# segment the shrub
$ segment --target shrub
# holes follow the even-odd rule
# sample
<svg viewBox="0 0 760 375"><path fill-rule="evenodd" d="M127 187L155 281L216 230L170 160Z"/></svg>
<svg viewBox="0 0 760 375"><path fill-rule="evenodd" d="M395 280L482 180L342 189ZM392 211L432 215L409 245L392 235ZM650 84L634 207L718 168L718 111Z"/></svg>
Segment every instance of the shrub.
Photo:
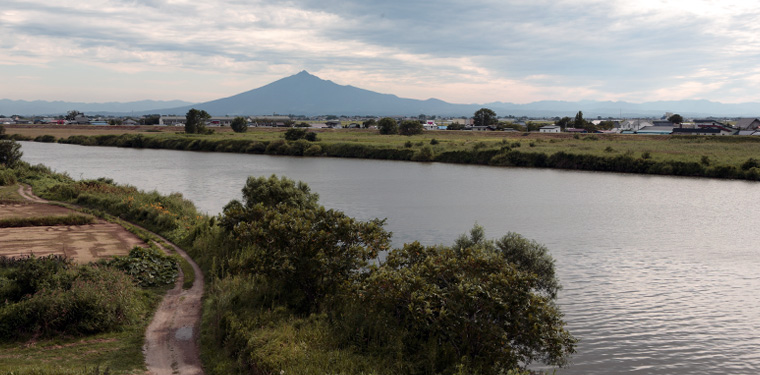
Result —
<svg viewBox="0 0 760 375"><path fill-rule="evenodd" d="M7 167L13 167L20 161L23 154L21 151L21 145L17 142L13 140L0 140L0 165L3 165Z"/></svg>
<svg viewBox="0 0 760 375"><path fill-rule="evenodd" d="M132 277L137 284L142 287L149 287L166 285L174 283L178 275L178 267L176 259L167 255L160 251L155 249L136 246L130 251L128 256L114 257L113 259L102 262L106 265L120 270Z"/></svg>
<svg viewBox="0 0 760 375"><path fill-rule="evenodd" d="M413 147L413 143L410 141L406 141L404 145L404 147L409 148Z"/></svg>
<svg viewBox="0 0 760 375"><path fill-rule="evenodd" d="M380 134L388 135L393 134L398 134L398 125L395 119L386 117L379 120L377 124Z"/></svg>
<svg viewBox="0 0 760 375"><path fill-rule="evenodd" d="M242 133L247 131L248 125L246 118L238 116L234 118L230 125L233 131L237 133Z"/></svg>
<svg viewBox="0 0 760 375"><path fill-rule="evenodd" d="M435 145L439 144L439 141L434 138L432 140L431 138L430 145Z"/></svg>
<svg viewBox="0 0 760 375"><path fill-rule="evenodd" d="M398 127L398 133L401 135L411 136L412 135L422 134L424 130L423 125L419 121L411 120L404 120Z"/></svg>
<svg viewBox="0 0 760 375"><path fill-rule="evenodd" d="M17 179L15 174L13 170L11 169L0 169L0 186L6 186L13 185L17 183Z"/></svg>
<svg viewBox="0 0 760 375"><path fill-rule="evenodd" d="M651 157L651 153L648 151L642 153L641 158L647 160L645 159L650 159Z"/></svg>
<svg viewBox="0 0 760 375"><path fill-rule="evenodd" d="M295 141L301 139L302 139L306 136L307 132L308 131L302 128L289 128L284 134L284 138L287 140L291 141Z"/></svg>
<svg viewBox="0 0 760 375"><path fill-rule="evenodd" d="M434 159L434 154L432 150L429 146L425 146L420 149L412 156L412 160L415 161L433 161Z"/></svg>
<svg viewBox="0 0 760 375"><path fill-rule="evenodd" d="M56 137L51 135L40 135L42 136L38 136L33 140L36 142L52 143L56 142Z"/></svg>
<svg viewBox="0 0 760 375"><path fill-rule="evenodd" d="M614 152L614 150L611 146L607 146L604 151L609 153Z"/></svg>
<svg viewBox="0 0 760 375"><path fill-rule="evenodd" d="M741 165L741 169L745 171L754 168L760 167L760 161L754 158L749 158Z"/></svg>
<svg viewBox="0 0 760 375"><path fill-rule="evenodd" d="M709 166L710 164L710 160L708 156L707 155L703 155L700 161L702 165Z"/></svg>
<svg viewBox="0 0 760 375"><path fill-rule="evenodd" d="M304 151L304 155L307 156L318 156L322 154L322 147L318 145L314 144L316 145L311 145L309 148Z"/></svg>
<svg viewBox="0 0 760 375"><path fill-rule="evenodd" d="M314 142L318 141L318 138L316 133L314 132L306 132L308 133L304 136L307 141Z"/></svg>
<svg viewBox="0 0 760 375"><path fill-rule="evenodd" d="M7 339L22 339L28 335L90 334L111 331L137 321L146 310L146 304L141 292L133 284L130 278L117 270L94 266L83 266L75 267L68 261L60 257L33 258L33 257L5 264L5 268L11 267L7 280L11 285L3 290L5 304L0 307L0 337Z"/></svg>

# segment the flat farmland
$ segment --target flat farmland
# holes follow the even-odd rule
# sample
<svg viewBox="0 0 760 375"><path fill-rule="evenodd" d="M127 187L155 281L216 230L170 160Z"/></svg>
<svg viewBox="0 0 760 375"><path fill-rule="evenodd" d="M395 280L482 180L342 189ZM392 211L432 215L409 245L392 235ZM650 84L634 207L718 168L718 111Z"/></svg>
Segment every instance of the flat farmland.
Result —
<svg viewBox="0 0 760 375"><path fill-rule="evenodd" d="M50 255L61 255L70 258L76 262L82 264L114 256L127 255L134 246L146 246L142 240L119 225L102 220L95 220L92 224L80 225L28 226L5 228L0 228L0 256L15 257L33 255L38 257ZM0 203L0 220L15 219L24 219L44 217L59 217L79 214L69 209L44 203L10 202Z"/></svg>

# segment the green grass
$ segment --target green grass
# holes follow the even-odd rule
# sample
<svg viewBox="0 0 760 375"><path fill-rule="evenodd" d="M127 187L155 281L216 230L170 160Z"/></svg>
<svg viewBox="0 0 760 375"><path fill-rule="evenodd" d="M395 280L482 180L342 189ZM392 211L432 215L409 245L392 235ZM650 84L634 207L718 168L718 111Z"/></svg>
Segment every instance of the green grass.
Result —
<svg viewBox="0 0 760 375"><path fill-rule="evenodd" d="M25 200L18 194L19 185L15 184L14 185L4 186L0 186L0 202L21 202Z"/></svg>
<svg viewBox="0 0 760 375"><path fill-rule="evenodd" d="M31 226L48 226L71 225L83 225L92 224L95 219L91 216L87 216L74 214L70 214L65 216L47 216L39 217L17 218L0 219L0 228L28 227Z"/></svg>
<svg viewBox="0 0 760 375"><path fill-rule="evenodd" d="M188 261L178 255L176 257L183 274L183 282L182 289L191 289L195 280L195 273L193 268Z"/></svg>

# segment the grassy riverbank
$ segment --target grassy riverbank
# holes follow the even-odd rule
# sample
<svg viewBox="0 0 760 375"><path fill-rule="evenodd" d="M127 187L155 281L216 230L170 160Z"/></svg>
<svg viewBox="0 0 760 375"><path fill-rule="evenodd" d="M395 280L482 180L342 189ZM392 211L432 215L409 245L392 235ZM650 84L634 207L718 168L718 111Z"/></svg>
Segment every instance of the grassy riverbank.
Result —
<svg viewBox="0 0 760 375"><path fill-rule="evenodd" d="M456 131L429 131L416 136L382 135L373 130L350 129L332 130L310 130L317 133L318 140L313 142L305 140L288 141L284 139L285 129L254 128L245 133L234 133L225 128L218 128L212 135L187 135L175 128L157 127L128 128L128 134L116 127L92 129L80 128L63 130L57 129L59 136L30 135L30 128L7 128L9 136L23 139L86 145L279 155L339 157L490 165L494 166L548 168L719 178L760 180L760 137L736 136L661 136L589 134L585 135ZM33 129L38 132L53 131L49 129Z"/></svg>

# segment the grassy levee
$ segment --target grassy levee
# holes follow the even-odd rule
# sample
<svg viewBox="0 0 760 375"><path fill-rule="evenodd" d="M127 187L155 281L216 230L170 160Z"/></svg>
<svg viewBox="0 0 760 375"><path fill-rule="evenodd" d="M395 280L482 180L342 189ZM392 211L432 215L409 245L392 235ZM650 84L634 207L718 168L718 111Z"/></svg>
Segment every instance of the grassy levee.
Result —
<svg viewBox="0 0 760 375"><path fill-rule="evenodd" d="M24 218L16 218L0 219L0 228L24 227L33 226L47 226L70 225L85 225L93 223L94 217L75 214L71 214L66 216L48 216Z"/></svg>
<svg viewBox="0 0 760 375"><path fill-rule="evenodd" d="M190 135L173 132L131 134L73 135L57 140L62 143L123 147L299 156L314 156L474 164L511 167L547 168L630 173L753 180L760 180L760 162L754 158L760 156L760 138L745 136L653 136L631 135L581 135L525 133L521 134L507 134L494 132L448 131L430 131L416 136L380 135L371 130L338 130L317 132L318 140L314 142L304 140L288 141L283 138L284 129L255 129L243 134L226 132L208 135Z"/></svg>

